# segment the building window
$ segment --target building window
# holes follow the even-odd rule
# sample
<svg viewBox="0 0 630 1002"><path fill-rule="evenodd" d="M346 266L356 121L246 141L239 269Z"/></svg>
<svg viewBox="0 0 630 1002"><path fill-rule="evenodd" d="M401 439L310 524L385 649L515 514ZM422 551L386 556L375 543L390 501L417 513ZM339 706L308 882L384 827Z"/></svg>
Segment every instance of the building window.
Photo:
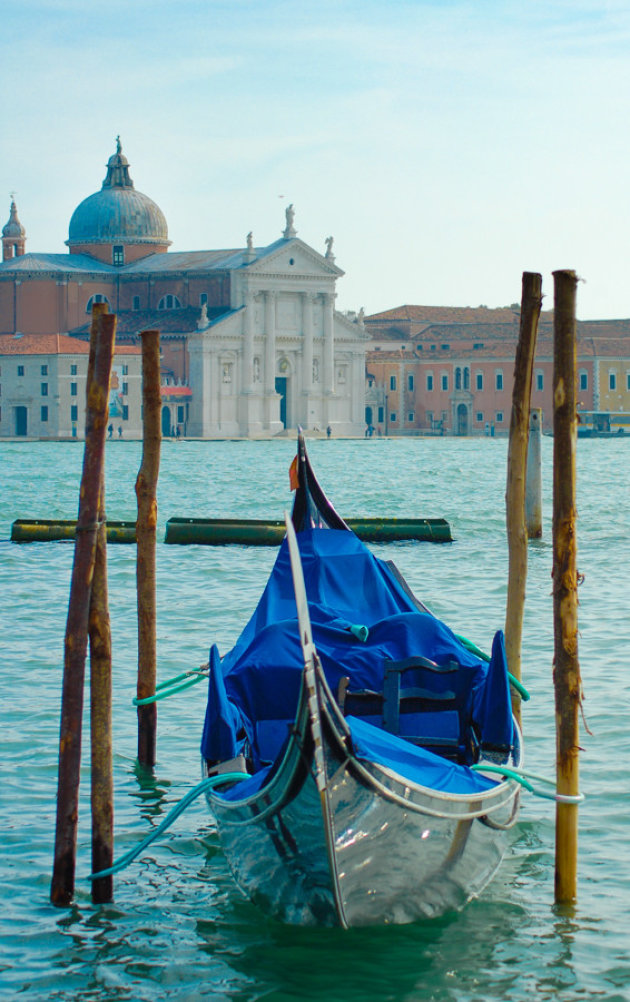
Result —
<svg viewBox="0 0 630 1002"><path fill-rule="evenodd" d="M74 422L78 421L78 406L76 405L71 405L71 421Z"/></svg>
<svg viewBox="0 0 630 1002"><path fill-rule="evenodd" d="M495 386L496 390L503 390L503 375L502 371L498 370L495 374Z"/></svg>
<svg viewBox="0 0 630 1002"><path fill-rule="evenodd" d="M536 390L541 392L544 388L544 374L540 371L536 371Z"/></svg>
<svg viewBox="0 0 630 1002"><path fill-rule="evenodd" d="M410 411L408 414L408 423L413 424L415 421L415 415L414 411Z"/></svg>
<svg viewBox="0 0 630 1002"><path fill-rule="evenodd" d="M483 422L483 412L477 412L476 415L476 420L479 424Z"/></svg>
<svg viewBox="0 0 630 1002"><path fill-rule="evenodd" d="M70 369L70 374L73 375L77 375L78 369L77 364L71 364Z"/></svg>
<svg viewBox="0 0 630 1002"><path fill-rule="evenodd" d="M41 365L41 375L43 376L47 376L48 374L48 366L46 365Z"/></svg>
<svg viewBox="0 0 630 1002"><path fill-rule="evenodd" d="M47 422L48 420L48 406L44 405L42 405L40 411L40 418L42 422Z"/></svg>
<svg viewBox="0 0 630 1002"><path fill-rule="evenodd" d="M135 294L132 298L132 308L135 312L140 310L140 296Z"/></svg>
<svg viewBox="0 0 630 1002"><path fill-rule="evenodd" d="M177 405L177 420L178 424L183 424L185 420L185 409L183 405Z"/></svg>
<svg viewBox="0 0 630 1002"><path fill-rule="evenodd" d="M394 375L390 376L390 382L389 380L390 390L396 391L396 377L397 376Z"/></svg>
<svg viewBox="0 0 630 1002"><path fill-rule="evenodd" d="M627 377L627 389L630 390L630 371L626 373Z"/></svg>
<svg viewBox="0 0 630 1002"><path fill-rule="evenodd" d="M18 365L17 368L17 373L18 377L23 377L24 375L24 366L22 365Z"/></svg>
<svg viewBox="0 0 630 1002"><path fill-rule="evenodd" d="M502 423L503 421L503 412L496 412L496 422L498 423Z"/></svg>
<svg viewBox="0 0 630 1002"><path fill-rule="evenodd" d="M455 370L455 389L460 390L462 386L462 375L461 370L458 366Z"/></svg>
<svg viewBox="0 0 630 1002"><path fill-rule="evenodd" d="M447 343L443 343L442 345L441 343L441 350L449 350L450 346L451 345Z"/></svg>
<svg viewBox="0 0 630 1002"><path fill-rule="evenodd" d="M122 375L126 376L128 373L129 369L128 364L123 364L122 367Z"/></svg>
<svg viewBox="0 0 630 1002"><path fill-rule="evenodd" d="M128 395L128 382L123 382L122 385L122 395L124 396Z"/></svg>
<svg viewBox="0 0 630 1002"><path fill-rule="evenodd" d="M441 387L442 391L448 391L448 374L444 373L441 376Z"/></svg>
<svg viewBox="0 0 630 1002"><path fill-rule="evenodd" d="M41 383L41 395L44 396L48 396L48 383Z"/></svg>
<svg viewBox="0 0 630 1002"><path fill-rule="evenodd" d="M73 396L77 396L78 394L78 384L75 382L71 382L70 387L70 395Z"/></svg>
<svg viewBox="0 0 630 1002"><path fill-rule="evenodd" d="M434 416L432 411L427 410L426 413L426 418L427 426L431 428L433 428L434 422Z"/></svg>
<svg viewBox="0 0 630 1002"><path fill-rule="evenodd" d="M161 310L180 308L181 304L177 296L171 294L167 294L161 298L158 304L158 309Z"/></svg>
<svg viewBox="0 0 630 1002"><path fill-rule="evenodd" d="M609 390L616 390L616 373L612 370L609 374Z"/></svg>
<svg viewBox="0 0 630 1002"><path fill-rule="evenodd" d="M396 423L397 421L397 413L395 412L391 412L390 415L390 422L392 423Z"/></svg>
<svg viewBox="0 0 630 1002"><path fill-rule="evenodd" d="M414 388L414 375L412 374L408 374L408 390L409 392L413 392Z"/></svg>
<svg viewBox="0 0 630 1002"><path fill-rule="evenodd" d="M427 373L426 380L426 388L429 392L433 390L433 374L431 373Z"/></svg>
<svg viewBox="0 0 630 1002"><path fill-rule="evenodd" d="M122 420L124 421L128 421L129 417L129 409L128 405L124 404L122 407Z"/></svg>
<svg viewBox="0 0 630 1002"><path fill-rule="evenodd" d="M204 305L207 305L208 301L208 294L204 292L200 294L199 299L199 303L200 307Z"/></svg>
<svg viewBox="0 0 630 1002"><path fill-rule="evenodd" d="M479 391L483 390L483 372L476 372L476 389Z"/></svg>
<svg viewBox="0 0 630 1002"><path fill-rule="evenodd" d="M378 409L378 422L383 424L384 420L384 409L381 405Z"/></svg>
<svg viewBox="0 0 630 1002"><path fill-rule="evenodd" d="M114 245L112 253L112 262L114 266L120 266L124 265L124 245Z"/></svg>
<svg viewBox="0 0 630 1002"><path fill-rule="evenodd" d="M463 386L465 390L469 390L470 386L470 371L468 367L465 367L463 371Z"/></svg>
<svg viewBox="0 0 630 1002"><path fill-rule="evenodd" d="M94 304L97 303L104 303L109 304L109 300L105 295L101 294L94 294L88 301L86 308L86 313L90 313Z"/></svg>

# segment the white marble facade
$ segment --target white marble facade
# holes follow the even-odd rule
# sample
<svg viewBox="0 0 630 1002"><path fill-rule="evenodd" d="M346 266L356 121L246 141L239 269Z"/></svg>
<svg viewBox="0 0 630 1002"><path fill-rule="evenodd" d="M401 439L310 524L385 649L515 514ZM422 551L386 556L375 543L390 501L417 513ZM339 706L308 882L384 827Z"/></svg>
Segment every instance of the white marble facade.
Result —
<svg viewBox="0 0 630 1002"><path fill-rule="evenodd" d="M231 273L231 311L211 324L202 314L199 330L188 337L190 386L193 390L187 434L194 437L265 437L302 426L305 430L331 430L331 435L362 435L365 427L365 355L367 339L360 316L352 320L335 311L335 283L343 273L334 263L331 237L326 242L326 255L321 255L296 237L289 209L283 238L268 247L254 251L250 233L245 253Z"/></svg>

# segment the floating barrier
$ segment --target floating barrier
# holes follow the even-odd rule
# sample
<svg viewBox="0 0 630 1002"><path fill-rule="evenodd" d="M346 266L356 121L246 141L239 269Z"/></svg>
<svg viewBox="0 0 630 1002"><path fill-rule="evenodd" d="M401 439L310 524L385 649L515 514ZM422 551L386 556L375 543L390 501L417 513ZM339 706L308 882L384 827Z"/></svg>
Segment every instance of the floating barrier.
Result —
<svg viewBox="0 0 630 1002"><path fill-rule="evenodd" d="M22 543L44 541L74 540L76 533L76 520L19 519L13 522L11 529L11 541ZM108 521L106 525L107 529L107 542L112 543L136 543L136 522Z"/></svg>
<svg viewBox="0 0 630 1002"><path fill-rule="evenodd" d="M174 544L279 546L285 535L285 523L281 520L212 519L172 518L166 523L165 543ZM345 520L349 526L364 542L388 542L410 540L433 542L452 542L450 524L443 518L357 518ZM11 529L11 541L19 543L74 540L76 533L76 520L19 519L13 522ZM107 521L107 543L136 543L136 522Z"/></svg>
<svg viewBox="0 0 630 1002"><path fill-rule="evenodd" d="M285 535L285 526L282 520L209 519L170 518L166 525L165 542L171 544L186 544L225 545L232 544L266 546L279 546ZM449 523L445 519L382 518L358 518L344 520L360 539L367 542L386 542L408 540L439 542L452 542L452 537Z"/></svg>

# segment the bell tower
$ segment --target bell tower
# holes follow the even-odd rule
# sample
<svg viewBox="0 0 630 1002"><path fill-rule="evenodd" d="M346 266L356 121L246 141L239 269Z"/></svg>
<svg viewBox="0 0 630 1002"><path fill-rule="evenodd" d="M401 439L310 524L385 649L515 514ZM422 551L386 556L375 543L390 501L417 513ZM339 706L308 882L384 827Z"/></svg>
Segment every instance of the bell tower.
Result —
<svg viewBox="0 0 630 1002"><path fill-rule="evenodd" d="M12 195L9 220L2 229L2 235L3 261L25 255L26 231L18 219L16 203Z"/></svg>

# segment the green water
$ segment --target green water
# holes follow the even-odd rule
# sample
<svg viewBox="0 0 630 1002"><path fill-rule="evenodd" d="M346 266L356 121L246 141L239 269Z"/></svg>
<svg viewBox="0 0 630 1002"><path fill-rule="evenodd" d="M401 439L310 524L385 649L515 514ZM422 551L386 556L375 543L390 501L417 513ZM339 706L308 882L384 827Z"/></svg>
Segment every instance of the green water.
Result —
<svg viewBox="0 0 630 1002"><path fill-rule="evenodd" d="M85 1000L230 999L423 1000L511 999L630 1000L628 909L630 894L628 599L626 577L630 560L628 484L629 443L623 441L580 441L578 454L579 570L586 576L580 590L580 651L589 734L582 728L581 784L588 798L580 810L579 904L561 911L553 905L554 805L526 795L510 848L495 882L460 914L408 927L351 931L286 928L264 918L234 887L206 807L200 801L115 881L115 905L96 908L89 898L89 760L85 755L81 792L76 905L59 911L48 903L52 861L63 640L73 547L58 543L18 545L0 541L1 748L0 821L0 994L2 998ZM373 548L396 561L418 596L454 628L485 647L504 620L507 565L504 520L506 441L496 439L316 441L310 449L314 467L339 511L344 515L443 516L450 521L456 542L444 545L403 543ZM206 699L203 684L159 706L158 765L152 778L138 772L135 763L136 720L133 708L136 657L135 548L121 545L108 547L114 661L116 854L138 843L199 779L199 742ZM258 599L275 555L270 549L158 546L158 640L160 681L203 662L213 641L227 651ZM168 517L279 517L290 502L288 474L294 443L164 443L159 496L161 530ZM524 709L527 766L552 776L554 768L550 511L552 440L543 439L544 539L530 545L523 664L532 700ZM0 540L7 540L15 518L75 517L82 452L80 444L0 443ZM141 457L138 443L110 442L107 454L108 517L135 518L134 482Z"/></svg>

